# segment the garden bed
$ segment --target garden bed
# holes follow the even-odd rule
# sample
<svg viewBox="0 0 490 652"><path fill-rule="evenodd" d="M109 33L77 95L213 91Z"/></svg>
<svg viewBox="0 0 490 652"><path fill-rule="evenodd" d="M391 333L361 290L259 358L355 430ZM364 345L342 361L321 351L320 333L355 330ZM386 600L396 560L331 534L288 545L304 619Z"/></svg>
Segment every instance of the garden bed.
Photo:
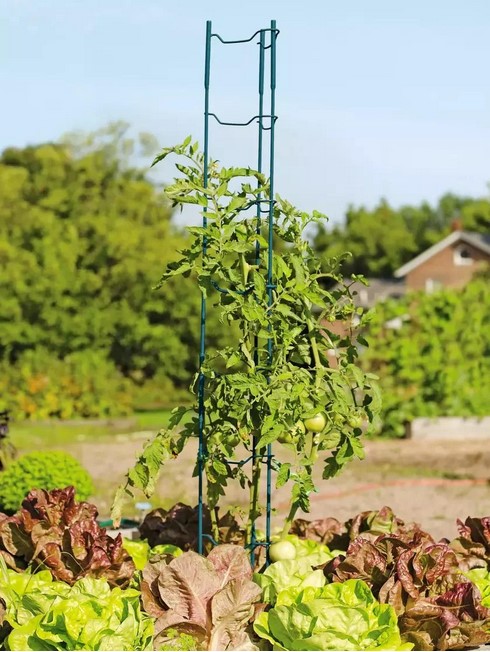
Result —
<svg viewBox="0 0 490 652"><path fill-rule="evenodd" d="M109 536L97 523L97 510L92 504L75 502L72 488L31 492L18 512L12 517L0 515L0 590L3 646L12 650L118 649L237 650L319 650L324 649L461 650L469 647L486 649L490 638L490 518L469 518L457 524L459 536L438 541L416 524L403 522L388 508L358 514L343 522L331 517L314 520L295 519L287 536L274 535L270 565L265 564L264 549L258 549L253 568L242 544L246 533L230 513L220 518L220 545L207 546L203 557L193 551L197 544L197 509L180 504L169 510L156 509L145 517L139 531L143 540L135 541ZM206 516L205 529L212 524Z"/></svg>

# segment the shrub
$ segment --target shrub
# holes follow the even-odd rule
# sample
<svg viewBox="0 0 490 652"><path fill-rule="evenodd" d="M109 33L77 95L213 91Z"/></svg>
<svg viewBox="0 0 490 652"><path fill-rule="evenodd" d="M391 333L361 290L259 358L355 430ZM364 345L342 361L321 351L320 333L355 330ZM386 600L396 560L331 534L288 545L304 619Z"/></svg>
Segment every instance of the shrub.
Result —
<svg viewBox="0 0 490 652"><path fill-rule="evenodd" d="M27 454L21 457L0 474L0 508L7 513L13 513L18 510L27 494L33 489L39 489L50 490L71 485L75 487L78 500L84 500L92 494L94 489L90 475L73 456L63 452L55 451L39 452Z"/></svg>
<svg viewBox="0 0 490 652"><path fill-rule="evenodd" d="M132 413L131 381L123 377L112 362L108 360L102 352L89 350L73 353L60 360L44 349L25 352L14 367L5 361L0 366L0 392L5 407L10 409L13 419L44 419L55 418L68 419L76 417L99 417L120 416Z"/></svg>
<svg viewBox="0 0 490 652"><path fill-rule="evenodd" d="M362 354L365 368L379 375L383 399L383 434L389 436L404 436L404 424L416 417L458 416L463 417L488 415L488 387L490 383L490 284L486 278L474 280L461 290L445 289L432 294L409 294L402 300L383 303L376 306L366 334L370 347ZM401 325L398 329L388 328L389 321L399 318Z"/></svg>

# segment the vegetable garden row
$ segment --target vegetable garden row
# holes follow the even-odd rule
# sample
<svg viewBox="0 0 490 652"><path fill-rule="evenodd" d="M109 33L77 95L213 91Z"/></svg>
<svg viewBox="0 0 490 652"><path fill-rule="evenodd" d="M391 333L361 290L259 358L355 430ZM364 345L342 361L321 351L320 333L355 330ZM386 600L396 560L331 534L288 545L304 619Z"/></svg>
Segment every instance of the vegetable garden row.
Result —
<svg viewBox="0 0 490 652"><path fill-rule="evenodd" d="M275 558L284 556L266 567L259 557L253 569L243 544L247 533L229 512L218 519L222 543L200 555L194 551L197 540L197 509L177 503L171 510L156 509L146 516L140 527L141 540L132 541L110 536L98 525L95 505L76 501L73 487L57 490L32 490L14 515L0 514L0 633L2 649L11 650L329 650L458 650L490 642L490 518L470 518L458 523L459 537L437 542L417 525L404 523L387 507L377 512L363 512L342 524L334 518L312 521L295 519ZM207 512L206 530L210 531L211 521Z"/></svg>
<svg viewBox="0 0 490 652"><path fill-rule="evenodd" d="M374 374L365 373L358 363L358 344L369 344L351 328L357 313L348 282L344 282L338 258L321 267L303 231L324 218L320 214L307 215L278 197L272 198L269 182L262 173L245 168L222 168L199 152L189 137L181 145L163 150L157 161L177 154L180 176L165 192L174 205L192 203L204 208L204 226L190 228L188 246L166 270L161 282L180 276L195 278L205 302L206 298L235 338L234 345L203 353L193 387L196 404L174 409L170 424L149 442L115 496L112 515L116 522L121 518L128 496L151 495L163 464L178 456L191 439L200 439L195 474L199 476L199 502L196 508L180 504L169 510L155 509L141 522L138 542L110 536L98 523L96 506L82 501L92 493L91 480L70 457L59 453L33 454L8 463L0 476L0 501L6 514L0 514L0 638L5 650L388 650L441 650L474 647L490 641L490 518L470 518L458 523L459 537L437 541L416 524L405 524L388 509L358 514L343 524L331 517L316 521L298 520L298 512L308 512L315 465L324 460L323 479L334 477L351 459L364 457L363 436L376 426L382 398ZM289 513L282 524L270 531L272 481L291 488ZM220 500L231 482L237 482L249 500L243 523L236 510L220 511ZM246 210L267 200L273 218L266 224ZM337 335L328 323L342 321L347 327ZM266 477L267 506L261 504L261 485ZM265 532L256 529L265 517Z"/></svg>

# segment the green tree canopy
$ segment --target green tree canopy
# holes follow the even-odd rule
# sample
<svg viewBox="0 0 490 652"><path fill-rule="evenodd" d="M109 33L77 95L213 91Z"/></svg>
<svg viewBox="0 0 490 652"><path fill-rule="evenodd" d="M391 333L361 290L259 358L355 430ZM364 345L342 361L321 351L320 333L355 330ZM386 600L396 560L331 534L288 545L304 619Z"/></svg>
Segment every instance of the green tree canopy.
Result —
<svg viewBox="0 0 490 652"><path fill-rule="evenodd" d="M110 362L125 376L140 384L158 376L163 394L173 387L186 387L196 367L199 329L199 291L192 279L181 279L156 292L153 288L166 265L184 245L184 235L172 224L172 212L162 190L149 181L145 171L130 164L130 158L137 144L146 154L152 140L145 134L136 142L128 137L126 125L116 124L94 134L71 137L62 142L6 149L0 157L0 361L8 369L20 369L25 361L37 356L38 362L33 366L40 371L39 355L48 372L49 360L63 361L76 353L79 360L89 351ZM211 323L210 336L219 339L223 331L218 323Z"/></svg>
<svg viewBox="0 0 490 652"><path fill-rule="evenodd" d="M344 263L343 268L346 275L354 273L374 277L391 277L396 269L448 234L455 219L464 230L486 233L490 232L490 201L484 198L476 199L447 194L439 200L437 206L431 207L427 202L417 206L405 206L394 210L384 199L373 209L350 207L342 224L319 228L314 241L317 251L326 258L348 251L353 255Z"/></svg>
<svg viewBox="0 0 490 652"><path fill-rule="evenodd" d="M488 414L488 389L490 382L490 277L483 273L461 290L445 289L431 294L417 293L408 295L401 300L391 300L377 305L372 311L372 319L364 334L369 344L362 357L366 369L379 375L383 398L383 430L386 435L404 436L404 423L415 417L458 416L484 416Z"/></svg>

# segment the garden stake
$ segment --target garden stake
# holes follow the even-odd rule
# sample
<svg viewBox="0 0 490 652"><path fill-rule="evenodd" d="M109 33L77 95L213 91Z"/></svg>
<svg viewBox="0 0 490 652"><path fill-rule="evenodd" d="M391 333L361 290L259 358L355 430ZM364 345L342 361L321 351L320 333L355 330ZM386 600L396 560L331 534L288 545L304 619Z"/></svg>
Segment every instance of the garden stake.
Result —
<svg viewBox="0 0 490 652"><path fill-rule="evenodd" d="M263 131L270 131L269 146L269 157L267 174L270 184L270 191L266 211L261 208L262 200L261 194L257 195L256 206L257 234L261 232L262 212L268 212L268 243L267 282L268 304L271 308L273 301L273 263L274 177L275 123L277 119L275 112L276 67L276 40L279 32L276 27L276 21L272 19L270 28L260 29L247 39L235 40L225 40L218 34L212 32L212 22L207 20L206 27L204 86L204 188L208 188L209 134L209 120L212 116L218 124L225 126L247 126L256 121L258 125L257 172L264 173L263 151L264 147ZM259 35L258 106L258 114L244 122L232 122L223 120L210 110L211 41L213 37L225 45L239 44L252 42ZM266 549L266 563L268 563L268 551L271 535L272 491L272 445L268 444L265 451L258 449L258 437L253 433L252 456L238 463L242 466L248 462L252 461L251 499L256 506L258 502L261 471L262 464L266 464L266 523L264 540L258 541L255 520L247 534L252 566L255 562L256 548L263 545ZM197 461L198 483L198 550L202 555L204 548L204 538L211 538L203 532L204 509L204 493L203 488L207 450L204 434L205 416L204 394L205 390L205 377L202 368L206 355L206 298L203 294L201 302L201 312L198 391L198 417L199 437ZM268 114L264 114L264 102L265 54L270 49L270 109ZM272 333L267 342L267 365L271 365L273 353ZM261 257L260 245L257 241L255 253L255 267L259 269ZM255 364L259 363L257 336L255 337L253 354ZM203 227L207 227L207 207L203 207ZM203 255L206 255L207 243L204 235L202 245ZM227 292L224 288L214 285L218 291Z"/></svg>

